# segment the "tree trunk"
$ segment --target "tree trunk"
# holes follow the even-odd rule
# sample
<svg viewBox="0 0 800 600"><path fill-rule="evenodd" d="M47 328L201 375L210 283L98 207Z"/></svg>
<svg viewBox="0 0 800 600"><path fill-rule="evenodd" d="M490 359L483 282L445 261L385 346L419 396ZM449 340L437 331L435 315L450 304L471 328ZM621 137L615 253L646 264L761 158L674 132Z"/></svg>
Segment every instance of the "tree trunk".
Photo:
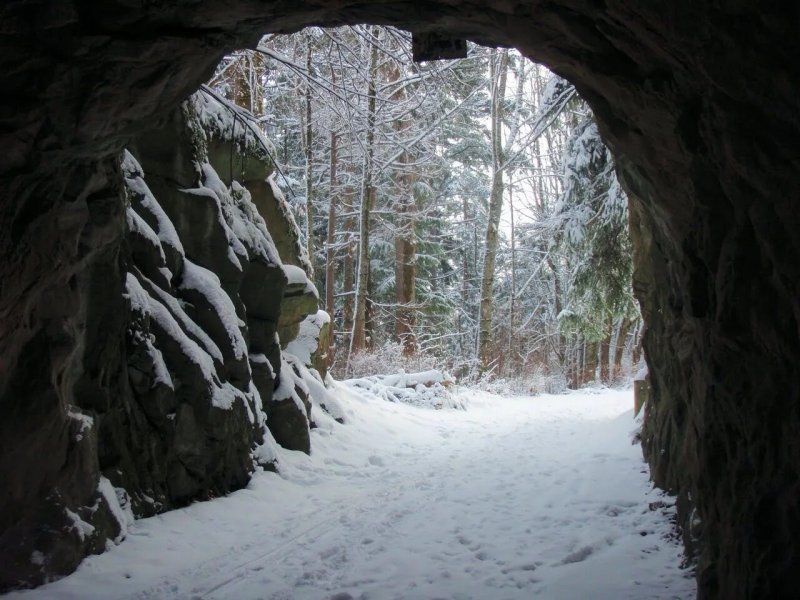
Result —
<svg viewBox="0 0 800 600"><path fill-rule="evenodd" d="M610 363L612 365L611 374L612 380L619 378L622 373L622 363L626 351L628 339L633 321L624 317L619 324L618 333L616 341L616 346L614 350L614 356Z"/></svg>
<svg viewBox="0 0 800 600"><path fill-rule="evenodd" d="M611 335L609 332L600 344L600 355L599 359L600 363L600 379L601 383L606 384L610 383L609 368L609 354L611 343Z"/></svg>
<svg viewBox="0 0 800 600"><path fill-rule="evenodd" d="M562 373L566 372L568 364L568 343L561 334L560 325L558 318L563 309L562 297L563 293L560 277L560 273L550 254L548 254L545 259L552 275L553 281L553 304L555 319L555 330L551 346L559 363Z"/></svg>
<svg viewBox="0 0 800 600"><path fill-rule="evenodd" d="M414 176L409 169L411 161L408 153L405 149L398 158L396 168L392 174L396 188L397 200L394 207L395 215L394 245L395 249L395 333L397 340L401 343L403 355L410 356L416 353L416 313L415 309L416 267L416 230L415 225ZM405 131L409 128L410 121L407 117L394 119L392 124L396 138L402 140ZM400 86L398 90L391 95L390 100L404 110L403 104L407 97L407 86ZM401 70L395 63L388 70L388 82L396 82L400 80Z"/></svg>
<svg viewBox="0 0 800 600"><path fill-rule="evenodd" d="M335 283L335 275L334 262L335 258L336 206L337 197L336 192L337 164L337 134L331 130L330 137L330 168L329 203L327 227L326 250L325 291L325 309L332 317L334 313Z"/></svg>
<svg viewBox="0 0 800 600"><path fill-rule="evenodd" d="M416 351L416 337L415 333L416 321L415 307L416 267L416 246L413 216L408 215L408 206L404 205L399 208L398 219L399 231L395 238L395 261L396 295L397 306L396 311L396 324L395 333L403 348L403 354L407 356L413 355Z"/></svg>
<svg viewBox="0 0 800 600"><path fill-rule="evenodd" d="M643 352L643 335L645 326L642 320L639 320L633 333L632 352L632 364L637 365L642 360Z"/></svg>
<svg viewBox="0 0 800 600"><path fill-rule="evenodd" d="M374 146L376 101L376 70L378 50L376 43L371 41L369 69L366 134L365 152L364 156L361 195L359 241L359 255L358 274L356 290L355 315L350 350L350 354L364 350L366 346L366 323L367 313L366 309L370 268L369 249L370 215L371 203L375 196L372 181L372 169Z"/></svg>
<svg viewBox="0 0 800 600"><path fill-rule="evenodd" d="M492 168L492 184L489 202L489 213L485 241L484 262L482 271L478 344L478 354L482 371L488 370L492 362L491 350L493 303L494 275L498 242L498 232L502 207L504 189L503 178L503 149L502 145L503 103L505 93L508 65L508 53L504 50L493 52L491 63L492 90L491 109Z"/></svg>
<svg viewBox="0 0 800 600"><path fill-rule="evenodd" d="M471 273L468 247L469 249L469 233L465 230L469 221L468 201L465 195L462 197L463 225L464 229L462 255L461 305L457 310L457 324L460 353L462 357L468 357L470 350L475 347L469 344L466 334L464 324L464 317L466 309L469 305L468 283L471 279L470 274Z"/></svg>
<svg viewBox="0 0 800 600"><path fill-rule="evenodd" d="M565 357L568 386L571 389L578 389L581 384L581 376L579 366L579 345L576 343L571 343L567 341L564 353Z"/></svg>
<svg viewBox="0 0 800 600"><path fill-rule="evenodd" d="M586 357L581 385L584 385L595 380L597 375L597 371L599 347L597 342L585 342L586 346Z"/></svg>
<svg viewBox="0 0 800 600"><path fill-rule="evenodd" d="M503 183L502 178L502 172L496 172L493 177L492 188L490 200L489 221L485 238L485 252L481 283L481 290L478 352L482 370L488 369L492 361L491 350L491 343L493 307L494 274L498 241L498 235L499 221L502 208Z"/></svg>
<svg viewBox="0 0 800 600"><path fill-rule="evenodd" d="M516 255L514 209L513 200L513 182L509 182L509 203L510 225L511 263L511 271L510 288L511 286L509 313L508 356L508 365L512 368L516 361L513 360L515 352L514 339L515 339L516 307ZM514 375L510 371L508 375Z"/></svg>
<svg viewBox="0 0 800 600"><path fill-rule="evenodd" d="M305 158L306 162L305 169L306 193L306 238L308 258L312 269L310 276L313 280L315 268L315 250L313 229L314 223L314 209L312 197L313 191L312 177L313 173L312 152L313 133L312 118L312 95L310 79L312 64L312 45L309 37L306 53L306 69L308 78L305 87Z"/></svg>
<svg viewBox="0 0 800 600"><path fill-rule="evenodd" d="M331 329L333 330L333 323L335 312L335 271L334 267L335 255L335 247L337 196L336 190L337 168L337 133L331 130L330 137L330 167L329 202L326 245L325 286L325 309L331 319ZM333 361L334 337L329 335L328 362L329 366Z"/></svg>
<svg viewBox="0 0 800 600"><path fill-rule="evenodd" d="M349 216L345 222L344 226L346 245L343 269L343 292L344 297L343 318L343 330L352 334L354 323L355 289L355 255L356 251L355 236L355 220ZM352 192L350 195L351 199L350 210L354 208L352 205Z"/></svg>

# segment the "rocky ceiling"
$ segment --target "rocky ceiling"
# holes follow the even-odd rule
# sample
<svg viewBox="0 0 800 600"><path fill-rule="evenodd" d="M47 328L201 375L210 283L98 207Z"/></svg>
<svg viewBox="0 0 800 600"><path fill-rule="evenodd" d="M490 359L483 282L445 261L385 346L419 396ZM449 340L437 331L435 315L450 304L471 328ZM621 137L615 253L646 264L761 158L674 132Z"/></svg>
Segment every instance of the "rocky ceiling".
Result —
<svg viewBox="0 0 800 600"><path fill-rule="evenodd" d="M797 197L800 186L800 4L681 0L643 3L618 0L371 0L165 0L161 1L9 0L0 5L0 429L0 552L40 528L42 500L55 493L84 494L93 459L71 450L65 433L67 408L80 400L79 379L113 394L117 381L112 367L99 361L88 375L82 357L102 352L102 323L87 323L83 317L91 288L89 268L117 252L124 227L118 160L120 149L142 127L160 120L207 77L226 50L254 45L263 32L292 32L304 26L366 22L390 24L418 31L439 30L487 44L512 45L574 82L594 109L602 131L617 157L621 178L633 198L632 219L636 248L636 284L648 327L645 343L654 393L643 438L656 483L679 494L685 539L697 553L700 598L796 598L800 593L800 331L800 214ZM81 557L73 556L61 568L68 571Z"/></svg>

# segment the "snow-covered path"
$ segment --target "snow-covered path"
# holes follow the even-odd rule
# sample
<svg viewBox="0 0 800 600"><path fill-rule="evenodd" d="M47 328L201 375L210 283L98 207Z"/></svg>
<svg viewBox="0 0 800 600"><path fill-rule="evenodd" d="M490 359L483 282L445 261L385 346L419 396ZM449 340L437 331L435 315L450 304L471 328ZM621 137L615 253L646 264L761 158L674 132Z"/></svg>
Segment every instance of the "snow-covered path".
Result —
<svg viewBox="0 0 800 600"><path fill-rule="evenodd" d="M651 490L639 447L631 445L631 392L612 391L513 399L468 392L468 411L433 410L370 400L342 391L348 422L344 427L324 418L314 433L312 457L290 452L281 454L282 474L262 473L255 477L247 490L136 523L125 542L104 555L88 558L74 575L34 591L11 594L8 598L169 600L441 599L693 599L695 582L679 569L680 549L668 536L668 509L649 507L663 499Z"/></svg>

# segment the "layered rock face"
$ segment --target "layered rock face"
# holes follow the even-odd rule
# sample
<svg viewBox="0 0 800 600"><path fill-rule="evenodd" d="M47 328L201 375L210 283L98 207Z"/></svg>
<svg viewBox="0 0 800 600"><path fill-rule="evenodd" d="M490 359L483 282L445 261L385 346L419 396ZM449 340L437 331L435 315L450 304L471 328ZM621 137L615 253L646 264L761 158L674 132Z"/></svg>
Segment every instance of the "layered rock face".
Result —
<svg viewBox="0 0 800 600"><path fill-rule="evenodd" d="M643 439L656 483L680 494L683 531L697 555L700 598L796 598L800 585L800 384L796 372L800 359L800 217L795 196L800 183L800 127L798 7L773 3L625 2L442 0L369 2L168 0L133 10L126 2L19 1L0 7L0 90L0 192L0 325L0 476L6 491L0 498L0 545L4 558L22 541L69 527L69 520L53 506L98 507L96 513L109 513L112 502L99 500L97 455L98 431L86 418L105 411L133 430L136 417L126 409L128 321L124 240L126 214L119 154L144 129L165 118L205 79L226 49L252 46L264 32L292 31L309 24L386 23L423 31L440 30L488 43L514 45L572 81L593 108L633 202L638 290L648 328L645 343L653 392ZM64 572L118 533L98 517L96 533L82 541L74 535L46 557L51 573ZM213 366L233 387L244 363L234 355ZM180 286L183 281L168 243L161 241L165 264ZM3 582L28 570L4 559ZM185 257L200 267L217 272L189 251L190 239L181 239ZM219 271L220 286L229 292L236 277ZM261 353L268 357L269 326L264 324ZM142 158L145 181L159 172ZM252 343L257 336L255 320L244 320Z"/></svg>
<svg viewBox="0 0 800 600"><path fill-rule="evenodd" d="M324 389L325 361L317 359L320 331L329 320L318 308L319 297L307 274L309 264L289 207L271 177L270 143L234 109L198 92L181 105L162 125L139 134L120 158L125 224L119 252L90 268L87 304L83 316L87 330L86 343L102 352L83 352L83 371L75 385L75 402L68 410L67 452L81 455L81 468L52 495L34 499L37 512L28 511L34 533L14 527L4 535L2 585L34 584L71 571L84 554L103 551L109 541L121 542L130 521L245 486L255 468L276 469L276 442L288 449L310 452L311 411L333 407ZM114 375L113 384L103 388L92 375L108 368ZM278 231L279 246L269 231Z"/></svg>

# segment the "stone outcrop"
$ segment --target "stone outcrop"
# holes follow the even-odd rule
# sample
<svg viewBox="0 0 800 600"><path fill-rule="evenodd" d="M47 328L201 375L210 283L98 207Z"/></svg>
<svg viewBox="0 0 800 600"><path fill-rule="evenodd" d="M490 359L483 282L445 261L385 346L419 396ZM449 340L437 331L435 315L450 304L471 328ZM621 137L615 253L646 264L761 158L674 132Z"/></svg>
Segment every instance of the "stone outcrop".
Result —
<svg viewBox="0 0 800 600"><path fill-rule="evenodd" d="M108 540L121 541L132 518L156 514L195 500L223 494L246 485L254 468L276 469L276 442L288 449L309 452L313 397L301 373L288 364L282 349L291 344L311 366L317 338L294 339L308 315L318 318L318 295L304 269L309 269L289 207L271 179L270 143L225 104L198 93L186 101L159 126L141 132L123 153L120 164L124 196L125 232L115 266L111 261L96 268L84 317L91 330L88 342L102 348L103 355L84 354L84 373L113 364L116 377L113 388L101 389L85 374L76 384L78 403L70 408L66 443L81 454L81 470L72 472L65 492L83 485L82 496L60 492L49 497L28 517L38 536L21 530L13 548L4 546L3 586L35 583L70 571L85 554L104 551ZM269 208L271 222L266 222L252 200L251 189L257 192L261 208ZM278 231L283 242L281 256L269 231ZM123 289L111 284L118 276Z"/></svg>
<svg viewBox="0 0 800 600"><path fill-rule="evenodd" d="M486 43L514 45L570 80L590 103L631 199L636 243L637 290L648 327L645 342L652 392L643 439L656 483L680 495L680 522L696 553L701 599L796 598L800 582L800 386L796 373L800 358L800 217L795 196L800 183L800 125L798 8L791 3L631 2L424 0L255 2L167 0L133 9L129 3L21 0L2 4L0 48L0 199L0 475L5 490L0 499L0 582L36 581L27 563L47 559L49 573L63 573L117 532L113 522L99 518L90 536L79 506L108 512L113 502L98 491L98 465L135 459L113 450L120 441L102 439L103 421L117 420L120 430L139 428L147 416L126 410L128 301L123 298L126 218L119 154L144 128L163 121L209 74L226 50L253 46L262 33L294 31L308 24L387 23L420 31L440 31ZM251 346L270 358L277 323L253 318L247 324ZM35 548L44 531L66 532L44 558L12 549ZM130 242L146 269L161 264L142 238ZM125 472L150 472L144 448ZM214 271L227 293L237 274ZM203 417L195 414L184 435L194 439ZM223 357L221 369L235 378L236 360ZM167 269L180 259L162 243ZM164 400L153 399L154 410L169 410ZM72 514L52 508L70 505Z"/></svg>
<svg viewBox="0 0 800 600"><path fill-rule="evenodd" d="M309 432L312 403L307 389L287 367L281 351L291 344L316 350L316 340L295 340L305 316L318 313L319 296L307 273L311 269L290 209L272 178L272 147L248 121L249 116L201 92L191 97L166 125L141 134L133 144L143 159L148 175L132 184L126 173L127 187L147 191L147 182L153 182L160 196L149 203L164 208L159 220L165 223L169 234L155 236L180 240L172 245L186 247L182 264L177 265L177 283L166 275L166 288L157 291L157 297L165 299L190 337L214 358L216 376L204 384L212 389L211 404L216 405L214 385L222 381L224 404L240 398L249 414L230 417L244 432L227 432L220 438L226 442L239 439L245 443L229 452L247 463L251 448L259 446L261 456L275 454L264 450L264 417L270 434L285 448L310 452ZM140 265L134 252L134 265L141 273L150 265L148 284L162 276L166 268L155 256ZM219 464L221 474L242 472L235 465ZM210 486L200 483L187 497L196 497ZM194 174L195 184L175 178L175 174ZM172 157L165 161L164 149L178 146ZM216 425L224 418L216 416L208 420ZM177 135L182 145L164 137ZM188 374L191 381L203 381L194 374ZM198 391L190 390L191 397L197 402ZM161 148L154 158L149 149ZM207 464L198 469L208 476ZM188 443L193 450L204 444ZM274 243L273 231L282 243Z"/></svg>
<svg viewBox="0 0 800 600"><path fill-rule="evenodd" d="M329 365L328 351L331 343L331 318L325 311L320 310L314 314L309 315L298 325L298 335L287 346L287 351L298 359L302 365L306 365L315 370L318 379L322 380L326 378Z"/></svg>

